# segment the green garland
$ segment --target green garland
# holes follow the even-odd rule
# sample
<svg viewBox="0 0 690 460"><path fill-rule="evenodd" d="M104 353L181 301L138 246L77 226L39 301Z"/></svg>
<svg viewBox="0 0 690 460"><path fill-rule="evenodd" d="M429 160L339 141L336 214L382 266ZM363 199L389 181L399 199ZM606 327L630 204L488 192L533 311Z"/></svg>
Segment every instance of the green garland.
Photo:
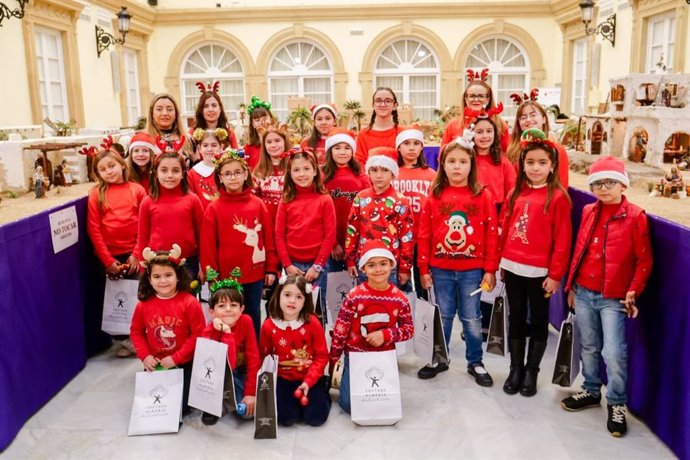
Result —
<svg viewBox="0 0 690 460"><path fill-rule="evenodd" d="M234 289L243 294L243 288L241 284L238 280L241 275L240 267L235 267L231 272L229 278L214 281L221 275L218 272L209 266L206 266L206 277L209 284L209 289L212 294L221 289Z"/></svg>

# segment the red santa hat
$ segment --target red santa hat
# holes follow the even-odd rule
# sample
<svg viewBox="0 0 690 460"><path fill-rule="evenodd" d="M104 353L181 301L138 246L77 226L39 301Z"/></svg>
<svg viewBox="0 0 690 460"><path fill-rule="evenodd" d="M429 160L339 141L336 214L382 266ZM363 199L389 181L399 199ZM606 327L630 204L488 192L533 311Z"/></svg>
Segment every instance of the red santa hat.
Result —
<svg viewBox="0 0 690 460"><path fill-rule="evenodd" d="M338 117L338 113L336 109L334 104L319 104L317 105L313 105L310 110L312 115L312 118L315 118L318 111L322 109L326 109L330 111L333 115L336 121Z"/></svg>
<svg viewBox="0 0 690 460"><path fill-rule="evenodd" d="M396 137L396 148L399 148L401 144L407 140L417 140L424 144L424 136L421 130L420 130L415 126L405 127L402 131L400 131Z"/></svg>
<svg viewBox="0 0 690 460"><path fill-rule="evenodd" d="M359 261L358 265L361 270L370 259L376 257L385 257L392 261L392 268L396 268L396 261L394 255L382 241L378 240L369 240L364 245L362 249L362 256Z"/></svg>
<svg viewBox="0 0 690 460"><path fill-rule="evenodd" d="M132 149L136 147L145 147L150 149L155 155L159 150L155 145L152 137L147 133L143 132L139 132L133 136L129 145L128 151L131 152Z"/></svg>
<svg viewBox="0 0 690 460"><path fill-rule="evenodd" d="M332 147L340 143L346 143L351 147L353 154L356 150L356 146L355 135L353 131L340 128L334 128L330 131L325 143L326 152Z"/></svg>
<svg viewBox="0 0 690 460"><path fill-rule="evenodd" d="M395 178L399 175L398 154L397 150L391 147L375 147L369 151L368 158L365 167L366 172L368 173L370 168L377 166L379 167L383 167L390 170Z"/></svg>
<svg viewBox="0 0 690 460"><path fill-rule="evenodd" d="M621 159L611 156L604 156L595 161L590 167L588 179L588 185L598 181L609 179L617 181L628 187L630 183L629 178L625 170L625 164Z"/></svg>

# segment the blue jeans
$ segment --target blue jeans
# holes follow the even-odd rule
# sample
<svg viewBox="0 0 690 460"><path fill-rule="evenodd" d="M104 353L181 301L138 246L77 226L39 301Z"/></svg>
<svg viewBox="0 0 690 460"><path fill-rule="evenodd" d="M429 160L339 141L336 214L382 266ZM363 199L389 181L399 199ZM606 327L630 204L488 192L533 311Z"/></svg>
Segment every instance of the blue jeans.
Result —
<svg viewBox="0 0 690 460"><path fill-rule="evenodd" d="M470 293L479 287L483 276L483 270L479 269L460 271L447 270L431 267L435 297L439 307L443 324L445 341L447 346L449 345L454 317L456 313L461 321L465 335L466 347L466 358L469 365L481 362L483 357L482 344L482 333L480 299L480 295L470 296Z"/></svg>
<svg viewBox="0 0 690 460"><path fill-rule="evenodd" d="M264 284L264 279L250 283L242 283L245 311L252 319L255 333L258 343L261 325L261 311L260 311L262 292Z"/></svg>
<svg viewBox="0 0 690 460"><path fill-rule="evenodd" d="M319 277L311 283L319 287L319 295L322 307L322 310L324 314L324 318L322 320L322 326L325 326L326 322L326 301L325 292L327 281L327 266L322 271L318 276ZM306 273L308 269L312 267L314 263L309 263L293 261L293 265Z"/></svg>
<svg viewBox="0 0 690 460"><path fill-rule="evenodd" d="M349 357L346 353L344 356L344 364L343 371L340 384L339 394L339 398L338 402L340 406L346 413L350 414L351 412L350 386L349 381Z"/></svg>
<svg viewBox="0 0 690 460"><path fill-rule="evenodd" d="M627 403L626 385L627 381L627 345L625 336L626 314L618 299L605 298L600 294L576 284L575 289L575 301L576 323L580 335L581 353L584 381L582 388L595 396L600 395L601 382L600 375L600 361L602 356L606 365L608 382L607 387L607 401L611 405Z"/></svg>

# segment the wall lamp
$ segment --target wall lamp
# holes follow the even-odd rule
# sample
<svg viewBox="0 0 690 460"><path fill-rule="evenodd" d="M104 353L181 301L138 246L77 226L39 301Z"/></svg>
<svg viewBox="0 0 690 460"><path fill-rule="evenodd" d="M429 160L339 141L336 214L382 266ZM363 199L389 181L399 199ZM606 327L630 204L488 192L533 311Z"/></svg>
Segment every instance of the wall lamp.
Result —
<svg viewBox="0 0 690 460"><path fill-rule="evenodd" d="M593 0L582 0L579 6L581 8L582 20L585 25L585 31L586 35L600 34L602 38L611 42L612 46L615 47L616 15L615 13L607 18L606 21L599 24L595 28L590 28L589 25L591 23L593 15L593 9L595 5Z"/></svg>
<svg viewBox="0 0 690 460"><path fill-rule="evenodd" d="M12 10L7 6L3 3L0 2L0 28L2 25L2 21L5 19L9 19L13 17L20 19L24 17L25 4L29 3L29 0L16 0L19 4L19 8Z"/></svg>
<svg viewBox="0 0 690 460"><path fill-rule="evenodd" d="M116 44L123 45L125 42L125 36L129 31L131 18L134 17L127 11L127 7L121 7L120 11L117 15L120 34L121 34L121 38L117 39L111 34L105 31L104 29L97 25L95 27L96 32L97 48L98 57L100 57L101 53L109 48L111 45Z"/></svg>

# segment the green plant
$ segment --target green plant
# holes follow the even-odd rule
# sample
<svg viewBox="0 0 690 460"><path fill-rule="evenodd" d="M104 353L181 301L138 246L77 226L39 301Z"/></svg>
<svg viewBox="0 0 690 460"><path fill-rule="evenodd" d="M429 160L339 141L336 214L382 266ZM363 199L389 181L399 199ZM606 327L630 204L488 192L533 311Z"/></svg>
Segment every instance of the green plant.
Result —
<svg viewBox="0 0 690 460"><path fill-rule="evenodd" d="M311 112L305 107L300 106L292 112L289 116L288 121L288 125L294 130L298 132L301 138L305 137L311 127L311 120L312 122Z"/></svg>
<svg viewBox="0 0 690 460"><path fill-rule="evenodd" d="M440 118L442 122L446 124L453 119L460 116L461 112L460 111L460 107L457 105L452 105L447 107L446 105L444 109L434 109L434 115Z"/></svg>
<svg viewBox="0 0 690 460"><path fill-rule="evenodd" d="M18 197L18 193L14 191L8 191L7 194L9 198L16 198Z"/></svg>
<svg viewBox="0 0 690 460"><path fill-rule="evenodd" d="M8 134L4 130L0 130L0 141L4 141L8 140Z"/></svg>
<svg viewBox="0 0 690 460"><path fill-rule="evenodd" d="M353 122L355 127L358 134L361 129L361 125L366 113L362 109L361 103L356 100L346 100L343 106L345 113L347 117L348 125Z"/></svg>

